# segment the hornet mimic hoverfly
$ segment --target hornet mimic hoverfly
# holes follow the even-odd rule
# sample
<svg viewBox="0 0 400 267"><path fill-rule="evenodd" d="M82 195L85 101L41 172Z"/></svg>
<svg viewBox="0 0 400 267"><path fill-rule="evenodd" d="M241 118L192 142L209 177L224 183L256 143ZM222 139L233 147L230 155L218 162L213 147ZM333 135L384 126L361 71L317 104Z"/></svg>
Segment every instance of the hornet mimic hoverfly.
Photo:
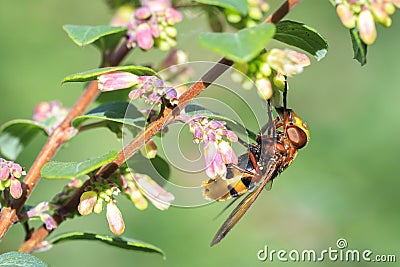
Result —
<svg viewBox="0 0 400 267"><path fill-rule="evenodd" d="M297 150L303 148L307 143L309 139L309 132L307 126L303 121L293 110L286 108L286 87L283 100L284 106L276 109L279 117L273 121L271 107L268 101L267 108L269 120L267 124L261 129L257 136L255 144L248 144L240 140L241 143L246 146L248 151L238 158L238 164L227 164L227 171L225 177L214 179L210 179L203 182L204 194L205 198L218 201L224 201L231 198L237 198L250 191L251 191L239 204L232 212L220 228L211 242L211 246L219 243L236 224L257 198L264 187L270 187L274 178L288 167L295 158L297 154Z"/></svg>

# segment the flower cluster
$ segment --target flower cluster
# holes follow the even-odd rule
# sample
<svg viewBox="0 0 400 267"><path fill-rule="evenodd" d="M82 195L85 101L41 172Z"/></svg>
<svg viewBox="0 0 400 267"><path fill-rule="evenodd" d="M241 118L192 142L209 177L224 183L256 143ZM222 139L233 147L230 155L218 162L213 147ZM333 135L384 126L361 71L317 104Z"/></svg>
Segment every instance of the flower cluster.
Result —
<svg viewBox="0 0 400 267"><path fill-rule="evenodd" d="M138 89L132 90L129 94L129 98L133 100L135 99L142 98L147 103L151 105L161 104L163 99L167 100L170 104L174 105L178 103L177 98L177 91L172 87L166 86L164 82L158 78L154 76L140 76L140 85L141 85Z"/></svg>
<svg viewBox="0 0 400 267"><path fill-rule="evenodd" d="M125 224L121 212L116 204L116 197L120 194L126 195L135 205L138 209L142 210L147 208L147 202L144 196L151 201L154 206L161 210L166 210L174 199L174 196L166 191L148 176L143 174L131 173L128 168L127 172L115 176L113 181L97 181L85 192L81 195L78 210L79 214L85 216L90 214L93 212L99 214L102 212L104 203L106 204L106 216L110 230L116 235L120 235L124 232Z"/></svg>
<svg viewBox="0 0 400 267"><path fill-rule="evenodd" d="M137 209L142 210L146 209L148 205L145 197L157 208L161 210L165 210L169 208L170 204L174 199L174 196L159 185L147 175L136 173L128 172L121 176L122 184L122 191L135 205Z"/></svg>
<svg viewBox="0 0 400 267"><path fill-rule="evenodd" d="M248 8L246 16L241 15L239 11L228 9L225 10L225 15L228 22L232 24L241 28L246 27L251 27L255 26L260 23L263 18L269 9L269 5L262 0L247 0Z"/></svg>
<svg viewBox="0 0 400 267"><path fill-rule="evenodd" d="M304 67L310 65L310 59L304 54L288 49L280 50L282 49L272 49L258 56L250 62L243 64L234 63L235 69L232 74L232 79L237 82L242 82L243 89L251 89L253 85L253 79L255 82L259 96L264 99L270 99L273 94L273 86L279 89L283 89L284 83L281 81L284 80L283 76L292 76L300 73L303 71ZM243 74L250 78L245 80L243 78Z"/></svg>
<svg viewBox="0 0 400 267"><path fill-rule="evenodd" d="M170 104L174 105L178 103L177 100L177 94L176 90L172 87L167 86L163 81L158 78L154 76L138 76L134 74L127 72L112 72L104 74L98 76L98 89L103 92L111 91L133 87L135 88L129 93L129 98L134 99L142 98L147 103L152 105L159 104L163 103L163 99L167 100Z"/></svg>
<svg viewBox="0 0 400 267"><path fill-rule="evenodd" d="M226 128L226 122L214 120L202 115L186 116L188 115L180 115L180 119L188 124L191 131L194 137L194 142L198 144L201 142L205 143L203 147L206 167L206 174L211 178L217 178L225 175L226 171L226 164L232 163L237 164L238 159L229 142L238 142L238 137L234 132Z"/></svg>
<svg viewBox="0 0 400 267"><path fill-rule="evenodd" d="M45 126L47 134L50 134L58 127L67 115L69 111L69 109L62 106L62 104L58 101L54 101L50 102L42 102L37 105L34 110L33 120L40 123Z"/></svg>
<svg viewBox="0 0 400 267"><path fill-rule="evenodd" d="M50 231L51 230L55 229L57 226L57 224L53 218L48 212L52 209L51 204L48 202L41 202L33 208L29 210L26 214L28 218L38 217L45 225L46 229Z"/></svg>
<svg viewBox="0 0 400 267"><path fill-rule="evenodd" d="M39 218L45 225L46 229L50 231L56 228L57 224L53 218L52 215L56 209L65 204L65 201L69 199L71 195L73 195L76 191L76 189L82 186L82 181L78 179L74 179L64 187L63 190L52 199L51 202L41 202L37 205L29 210L25 215L29 218Z"/></svg>
<svg viewBox="0 0 400 267"><path fill-rule="evenodd" d="M145 5L139 8L134 11L134 16L127 25L128 29L128 45L131 47L137 46L144 50L148 50L155 46L164 51L168 50L172 47L176 45L176 39L177 31L174 25L179 22L182 21L183 17L181 13L175 9L171 7L171 0L151 0L149 1L145 1Z"/></svg>
<svg viewBox="0 0 400 267"><path fill-rule="evenodd" d="M18 180L22 175L26 175L26 173L23 168L18 164L11 161L8 161L2 158L0 158L0 191L4 191L4 190L8 189L11 195L14 199L17 199L21 197L22 193L22 187L20 181Z"/></svg>
<svg viewBox="0 0 400 267"><path fill-rule="evenodd" d="M119 194L120 190L116 184L105 182L95 182L94 188L90 190L83 193L80 198L80 202L78 206L78 211L81 215L85 216L90 214L93 212L97 214L101 213L103 209L103 202L107 203L106 204L106 216L109 226L110 230L116 235L120 235L124 232L125 226L121 213L119 209L116 205L115 197Z"/></svg>
<svg viewBox="0 0 400 267"><path fill-rule="evenodd" d="M365 44L370 45L374 43L377 35L375 24L377 22L386 27L390 27L392 22L390 17L395 11L395 7L400 8L400 0L335 0L336 8L337 13L343 25L348 28L351 29L357 26L360 37Z"/></svg>

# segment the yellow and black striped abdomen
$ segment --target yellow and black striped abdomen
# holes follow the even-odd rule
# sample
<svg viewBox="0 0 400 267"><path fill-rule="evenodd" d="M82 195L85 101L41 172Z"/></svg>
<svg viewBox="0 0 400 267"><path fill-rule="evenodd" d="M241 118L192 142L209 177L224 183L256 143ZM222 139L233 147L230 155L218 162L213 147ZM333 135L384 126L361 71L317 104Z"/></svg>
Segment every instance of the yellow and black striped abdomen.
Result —
<svg viewBox="0 0 400 267"><path fill-rule="evenodd" d="M214 180L210 179L202 184L204 191L204 197L207 199L219 201L224 201L229 199L233 197L237 197L242 195L246 193L254 187L255 183L253 180L255 176L250 174L240 172L240 171L234 168L230 167L228 169L227 175L229 174L231 176L224 178L219 178Z"/></svg>

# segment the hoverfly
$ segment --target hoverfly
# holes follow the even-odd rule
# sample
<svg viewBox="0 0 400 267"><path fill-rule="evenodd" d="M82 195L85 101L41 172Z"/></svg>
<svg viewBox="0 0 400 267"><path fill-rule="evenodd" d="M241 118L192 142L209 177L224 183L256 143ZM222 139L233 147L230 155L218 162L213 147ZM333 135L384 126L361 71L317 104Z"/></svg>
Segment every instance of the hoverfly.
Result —
<svg viewBox="0 0 400 267"><path fill-rule="evenodd" d="M211 179L203 182L204 194L205 198L218 201L224 201L231 198L237 198L250 191L251 191L239 204L232 212L220 228L211 242L211 246L219 243L236 224L250 207L257 198L262 190L271 186L274 178L275 178L290 165L297 155L297 150L303 148L307 143L309 139L309 132L307 126L303 121L293 110L286 108L286 90L285 90L283 102L284 106L276 109L279 117L273 121L271 108L269 101L267 104L267 109L269 121L260 131L257 136L255 144L247 144L241 141L247 148L247 152L238 158L238 164L227 164L227 171L225 177L215 179Z"/></svg>

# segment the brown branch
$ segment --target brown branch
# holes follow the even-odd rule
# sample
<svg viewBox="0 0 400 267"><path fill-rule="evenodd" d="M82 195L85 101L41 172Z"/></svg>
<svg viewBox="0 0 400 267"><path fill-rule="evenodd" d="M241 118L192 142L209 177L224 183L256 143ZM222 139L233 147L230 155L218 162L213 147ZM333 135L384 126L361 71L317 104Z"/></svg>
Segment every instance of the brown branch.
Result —
<svg viewBox="0 0 400 267"><path fill-rule="evenodd" d="M174 115L179 113L187 104L197 96L227 70L233 63L230 59L223 58L215 65L194 84L179 98L179 103L175 109L165 108L165 109L161 117L146 127L146 129L140 133L126 146L119 153L117 159L101 168L96 174L96 176L106 178L110 176L123 164L138 151L143 144L144 144L167 125L173 119ZM80 196L88 185L90 185L90 180L87 180L84 184L69 200L66 205L57 211L54 218L58 224L61 224L69 214L75 211L79 203ZM19 249L19 251L30 252L34 249L36 245L43 241L47 237L51 231L47 231L44 225L32 234L31 238L24 243ZM288 0L271 16L265 20L265 24L271 22L275 24L279 22L300 0Z"/></svg>
<svg viewBox="0 0 400 267"><path fill-rule="evenodd" d="M263 22L266 23L271 23L276 24L281 20L300 2L302 1L300 0L287 0L270 16Z"/></svg>

